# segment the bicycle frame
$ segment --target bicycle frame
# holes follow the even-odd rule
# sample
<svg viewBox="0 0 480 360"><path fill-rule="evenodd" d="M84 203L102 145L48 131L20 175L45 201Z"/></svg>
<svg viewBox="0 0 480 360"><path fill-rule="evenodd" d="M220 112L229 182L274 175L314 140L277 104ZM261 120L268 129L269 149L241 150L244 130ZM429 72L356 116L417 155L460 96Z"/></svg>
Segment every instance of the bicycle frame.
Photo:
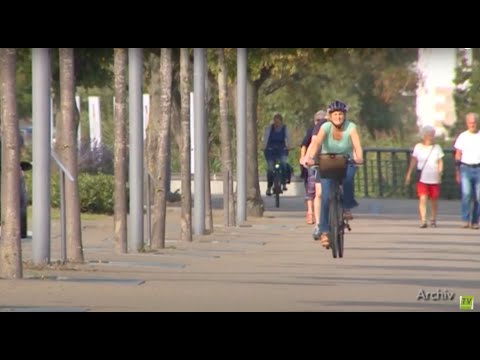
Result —
<svg viewBox="0 0 480 360"><path fill-rule="evenodd" d="M332 252L333 258L343 257L344 249L344 239L345 229L351 230L348 220L344 219L342 201L343 203L343 188L340 180L335 179L329 198L329 218L330 232L329 241Z"/></svg>
<svg viewBox="0 0 480 360"><path fill-rule="evenodd" d="M347 166L352 161L343 155L333 154L322 154L320 160L323 158L327 163L323 163L319 160L318 167L322 178L332 179L333 183L330 191L328 203L330 233L329 239L329 243L334 258L343 257L344 249L344 239L345 227L350 231L351 229L348 221L344 219L343 212L343 191L342 182L346 174ZM331 166L327 165L329 161Z"/></svg>

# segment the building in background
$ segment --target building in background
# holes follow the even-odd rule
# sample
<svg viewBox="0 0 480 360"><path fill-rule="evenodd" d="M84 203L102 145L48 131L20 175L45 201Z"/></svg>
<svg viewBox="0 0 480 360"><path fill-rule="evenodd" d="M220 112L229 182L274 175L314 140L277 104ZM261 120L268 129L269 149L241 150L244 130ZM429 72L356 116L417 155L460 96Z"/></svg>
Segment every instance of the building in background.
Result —
<svg viewBox="0 0 480 360"><path fill-rule="evenodd" d="M458 48L420 48L418 54L417 70L419 75L419 83L417 89L417 100L416 104L417 122L419 128L426 125L430 125L435 127L437 136L448 139L448 128L452 126L457 121L454 100L454 93L456 86L454 82L455 78L455 72L458 62ZM467 56L471 62L471 49L464 49Z"/></svg>

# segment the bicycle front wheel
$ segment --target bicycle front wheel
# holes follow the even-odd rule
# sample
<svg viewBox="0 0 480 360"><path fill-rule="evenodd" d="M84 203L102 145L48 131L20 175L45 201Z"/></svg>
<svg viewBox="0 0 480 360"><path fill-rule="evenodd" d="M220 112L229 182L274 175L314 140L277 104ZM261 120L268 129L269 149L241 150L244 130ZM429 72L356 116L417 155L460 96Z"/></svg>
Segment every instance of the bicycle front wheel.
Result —
<svg viewBox="0 0 480 360"><path fill-rule="evenodd" d="M329 221L330 231L329 242L332 253L333 258L337 258L337 248L338 228L339 230L338 223L338 206L336 202L336 198L335 195L330 198L329 213Z"/></svg>
<svg viewBox="0 0 480 360"><path fill-rule="evenodd" d="M280 179L280 175L277 173L274 178L274 184L273 186L275 198L275 204L276 208L279 208L280 204L280 194L282 190L281 189Z"/></svg>
<svg viewBox="0 0 480 360"><path fill-rule="evenodd" d="M343 208L341 200L342 199L338 199L337 204L338 223L337 224L337 248L338 256L343 259L344 249L344 229Z"/></svg>

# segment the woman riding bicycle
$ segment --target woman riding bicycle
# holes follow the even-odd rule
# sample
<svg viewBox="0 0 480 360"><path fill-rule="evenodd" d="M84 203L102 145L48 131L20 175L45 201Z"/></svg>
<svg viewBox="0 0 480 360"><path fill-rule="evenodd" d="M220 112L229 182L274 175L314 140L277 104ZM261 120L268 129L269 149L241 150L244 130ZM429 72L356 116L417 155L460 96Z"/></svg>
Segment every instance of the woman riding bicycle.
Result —
<svg viewBox="0 0 480 360"><path fill-rule="evenodd" d="M287 166L288 149L290 141L287 127L283 122L283 118L281 114L278 113L273 116L273 123L265 128L263 139L264 147L263 146L264 153L267 163L267 188L266 195L271 197L272 193L271 190L273 185L274 177L273 173L275 161L279 162L281 167L283 191L287 190L286 184L287 180L287 174L288 170Z"/></svg>
<svg viewBox="0 0 480 360"><path fill-rule="evenodd" d="M307 166L314 165L318 150L322 145L321 153L333 153L347 156L357 164L363 163L363 152L358 132L355 124L346 119L347 107L343 102L335 101L328 106L329 121L322 125L317 135L312 137L312 140L302 161L302 165ZM329 218L328 203L334 180L321 178L322 193L320 221L317 225L314 231L313 236L315 240L320 239L321 244L327 249L329 245ZM354 197L354 191L353 182L356 169L353 163L349 162L347 167L346 176L342 181L344 194L343 200L344 218L352 220L351 209L359 205Z"/></svg>

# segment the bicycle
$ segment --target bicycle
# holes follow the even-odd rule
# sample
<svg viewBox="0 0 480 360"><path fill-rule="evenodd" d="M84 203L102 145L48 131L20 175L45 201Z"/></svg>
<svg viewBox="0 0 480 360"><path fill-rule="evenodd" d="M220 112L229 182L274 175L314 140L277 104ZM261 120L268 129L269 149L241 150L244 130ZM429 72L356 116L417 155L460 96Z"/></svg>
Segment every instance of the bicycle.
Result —
<svg viewBox="0 0 480 360"><path fill-rule="evenodd" d="M289 184L289 180L287 175L282 168L281 161L281 157L277 154L274 157L275 159L273 163L273 169L272 171L273 175L272 192L275 197L275 205L278 209L280 205L280 196L283 192L283 188L284 178ZM265 150L271 153L281 153L280 150L270 147ZM285 148L284 150L287 156L290 149ZM290 165L286 164L287 168Z"/></svg>
<svg viewBox="0 0 480 360"><path fill-rule="evenodd" d="M283 192L282 188L282 184L283 174L280 162L279 160L275 160L274 164L273 175L273 186L272 190L275 197L275 205L278 209L280 205L280 196Z"/></svg>
<svg viewBox="0 0 480 360"><path fill-rule="evenodd" d="M336 154L320 154L318 158L318 164L314 164L320 172L320 177L334 180L332 188L330 192L328 201L329 205L329 223L330 229L329 240L329 244L332 251L333 258L343 257L344 253L344 239L345 229L351 230L348 220L344 218L343 209L343 189L342 182L346 174L348 164L352 162L347 156Z"/></svg>

